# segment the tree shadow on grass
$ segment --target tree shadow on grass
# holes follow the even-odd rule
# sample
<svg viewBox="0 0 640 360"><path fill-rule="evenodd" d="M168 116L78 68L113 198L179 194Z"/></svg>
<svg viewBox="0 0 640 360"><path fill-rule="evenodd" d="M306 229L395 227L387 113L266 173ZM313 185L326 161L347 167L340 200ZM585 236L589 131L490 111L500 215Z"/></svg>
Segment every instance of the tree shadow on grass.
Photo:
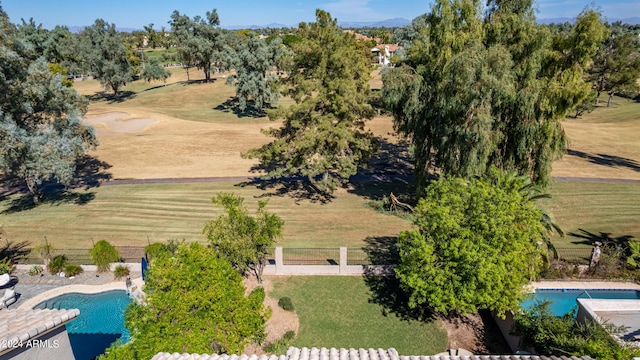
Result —
<svg viewBox="0 0 640 360"><path fill-rule="evenodd" d="M610 233L602 232L596 233L588 231L584 229L578 229L578 232L570 232L566 234L580 240L572 241L573 244L580 245L587 245L594 246L598 242L605 246L627 246L627 244L635 238L631 235L624 235L615 237Z"/></svg>
<svg viewBox="0 0 640 360"><path fill-rule="evenodd" d="M80 193L72 191L66 191L58 189L52 191L48 187L47 190L43 192L42 198L39 203L35 203L31 194L23 194L9 201L8 207L1 214L10 214L30 210L40 205L45 204L56 206L63 204L67 204L84 205L95 199L95 192L86 192Z"/></svg>
<svg viewBox="0 0 640 360"><path fill-rule="evenodd" d="M58 183L54 182L44 184L41 189L42 193L42 200L38 203L34 202L33 195L29 193L28 189L22 180L15 177L6 177L1 180L2 186L0 193L0 203L7 201L10 203L2 213L9 214L33 209L41 204L57 205L71 203L78 205L84 205L91 201L95 198L95 192L84 192L70 191L64 186ZM85 155L77 162L74 183L69 189L83 188L87 190L94 187L99 187L101 183L112 179L112 174L104 171L112 166L107 163L99 160L93 156ZM13 195L17 196L10 200Z"/></svg>
<svg viewBox="0 0 640 360"><path fill-rule="evenodd" d="M409 307L409 295L402 288L399 281L392 270L382 274L379 271L372 268L366 268L364 277L365 283L369 288L370 292L370 297L369 302L375 304L380 305L384 316L394 315L406 321L432 321L436 319L435 315L428 307L419 306L413 309ZM369 237L365 239L366 246L363 248L372 264L383 265L394 265L399 263L399 255L397 247L397 237Z"/></svg>
<svg viewBox="0 0 640 360"><path fill-rule="evenodd" d="M164 88L168 86L174 85L177 83L172 83L170 84L163 84L150 87L143 90L140 92L146 92L159 89Z"/></svg>
<svg viewBox="0 0 640 360"><path fill-rule="evenodd" d="M381 237L368 237L364 240L366 245L363 249L370 263L374 265L397 265L400 261L399 251L397 245L397 237L393 236L383 236Z"/></svg>
<svg viewBox="0 0 640 360"><path fill-rule="evenodd" d="M112 179L112 174L105 171L113 166L108 163L100 160L93 156L85 155L76 163L75 181L74 188L81 187L86 189L94 187L99 187L101 183Z"/></svg>
<svg viewBox="0 0 640 360"><path fill-rule="evenodd" d="M5 238L4 244L0 245L0 259L8 258L14 260L12 261L17 261L21 259L25 258L31 253L31 249L29 247L30 243L28 241L16 242L9 241Z"/></svg>
<svg viewBox="0 0 640 360"><path fill-rule="evenodd" d="M253 101L249 101L245 109L243 110L240 109L239 99L237 97L233 97L220 104L212 109L225 112L231 112L240 118L250 117L251 118L261 118L267 115L265 110L255 107Z"/></svg>
<svg viewBox="0 0 640 360"><path fill-rule="evenodd" d="M286 177L282 178L266 180L258 178L250 181L240 183L235 185L239 187L253 186L261 190L266 191L264 194L257 196L257 198L282 197L289 196L298 204L303 201L309 201L313 203L317 203L326 204L333 200L335 196L318 190L310 181L301 177Z"/></svg>
<svg viewBox="0 0 640 360"><path fill-rule="evenodd" d="M136 92L125 90L127 91L120 91L116 97L113 93L103 91L94 93L93 95L86 95L87 99L91 101L106 101L110 103L119 103L135 98L137 94Z"/></svg>
<svg viewBox="0 0 640 360"><path fill-rule="evenodd" d="M567 152L569 156L574 156L579 157L585 159L594 164L611 167L622 167L627 168L634 171L640 172L640 163L632 159L612 155L602 154L591 154L576 150L569 149Z"/></svg>
<svg viewBox="0 0 640 360"><path fill-rule="evenodd" d="M343 186L348 191L368 199L377 200L393 191L400 198L412 202L414 187L412 178L413 166L408 153L408 142L402 142L395 144L381 138L376 140L380 143L380 151L373 156L366 168L361 168L356 175L351 176L348 182ZM321 191L310 182L306 177L298 176L292 176L266 180L261 179L240 183L235 186L255 186L262 190L271 190L261 197L280 196L290 196L297 201L308 200L315 202L328 203L336 197L331 194ZM266 164L260 163L251 167L251 172L259 172L268 173L282 166L276 162Z"/></svg>
<svg viewBox="0 0 640 360"><path fill-rule="evenodd" d="M353 176L350 180L352 186L348 191L369 200L380 200L388 196L392 193L401 201L415 206L415 184L413 178L413 174L414 168L413 161L408 152L409 143L405 141L401 141L397 143L393 143L381 138L377 138L380 149L370 160L367 169L361 169L357 175Z"/></svg>

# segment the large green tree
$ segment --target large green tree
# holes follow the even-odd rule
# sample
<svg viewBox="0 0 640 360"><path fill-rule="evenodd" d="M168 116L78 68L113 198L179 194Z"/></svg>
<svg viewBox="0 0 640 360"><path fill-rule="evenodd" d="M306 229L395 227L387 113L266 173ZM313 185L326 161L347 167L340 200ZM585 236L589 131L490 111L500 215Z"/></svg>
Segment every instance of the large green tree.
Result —
<svg viewBox="0 0 640 360"><path fill-rule="evenodd" d="M242 278L229 262L217 256L215 250L197 243L187 244L179 244L175 254L168 251L161 252L153 259L145 280L144 290L146 294L145 301L140 304L134 303L125 313L125 324L131 333L132 341L124 345L112 346L107 352L106 359L151 359L157 352L180 353L232 354L240 353L247 344L254 341L259 343L264 339L266 314L263 304L265 294L263 288L257 288L246 297Z"/></svg>
<svg viewBox="0 0 640 360"><path fill-rule="evenodd" d="M571 34L554 36L546 26L536 24L531 0L500 1L490 0L484 12L479 0L437 0L424 22L415 23L421 35L414 34L415 43L408 49L406 63L383 74L383 98L393 114L396 129L411 139L414 147L416 179L419 193L426 185L426 180L431 171L463 177L485 174L490 165L517 171L528 176L537 184L548 184L552 161L564 154L567 139L559 121L589 94L589 86L583 79L584 71L606 32L597 13L588 10L579 16Z"/></svg>
<svg viewBox="0 0 640 360"><path fill-rule="evenodd" d="M156 58L151 58L148 62L144 67L144 69L142 73L142 77L145 81L149 82L152 80L161 80L166 86L166 79L171 76L171 72L160 64L159 60Z"/></svg>
<svg viewBox="0 0 640 360"><path fill-rule="evenodd" d="M588 78L592 81L597 92L596 102L599 102L601 92L607 92L609 96L607 103L608 108L611 104L611 100L616 92L628 91L637 92L639 87L638 80L640 77L640 48L637 42L637 35L628 32L622 33L611 32L611 35L602 43L596 56L593 65L589 70L589 74Z"/></svg>
<svg viewBox="0 0 640 360"><path fill-rule="evenodd" d="M157 49L159 41L159 33L153 28L155 24L151 23L148 25L143 26L144 29L146 33L147 44L153 49Z"/></svg>
<svg viewBox="0 0 640 360"><path fill-rule="evenodd" d="M35 58L32 49L24 44L17 36L15 26L11 24L6 13L0 9L0 88L0 168L5 175L13 175L23 180L32 195L35 203L40 201L42 194L42 184L49 181L57 181L65 185L70 185L74 178L77 160L83 156L86 150L98 144L92 128L82 123L81 118L86 110L86 101L74 89L63 85L64 77L50 73L44 58Z"/></svg>
<svg viewBox="0 0 640 360"><path fill-rule="evenodd" d="M410 295L410 307L425 306L439 313L450 314L473 313L480 309L489 309L501 314L518 307L524 295L524 285L537 276L538 270L543 264L545 228L541 220L542 214L521 190L524 184L515 177L502 174L493 168L488 179L443 178L430 184L415 210L415 229L404 231L400 234L398 242L401 261L395 272L402 286Z"/></svg>
<svg viewBox="0 0 640 360"><path fill-rule="evenodd" d="M177 10L172 13L170 23L172 31L176 39L177 46L177 50L183 64L187 69L193 65L204 72L206 82L210 82L212 69L217 70L227 70L229 66L228 54L224 51L225 39L225 32L219 27L220 21L216 9L207 12L205 18L197 16L191 19L186 15L180 14Z"/></svg>
<svg viewBox="0 0 640 360"><path fill-rule="evenodd" d="M264 268L267 264L267 255L272 251L276 241L282 234L283 221L278 215L270 213L266 210L267 201L259 201L255 216L250 215L247 208L243 204L243 199L237 195L228 193L219 193L212 199L213 203L223 207L225 213L214 220L207 222L204 227L203 231L211 245L218 253L222 257L231 262L236 269L242 274L251 273L260 281Z"/></svg>
<svg viewBox="0 0 640 360"><path fill-rule="evenodd" d="M42 24L36 24L33 18L30 18L28 22L21 18L21 24L17 24L18 36L23 42L31 45L37 56L42 56L45 51L45 44L48 38L48 31L42 27Z"/></svg>
<svg viewBox="0 0 640 360"><path fill-rule="evenodd" d="M253 102L253 107L260 111L265 107L272 106L277 102L279 95L275 85L278 78L277 75L278 66L282 63L281 57L290 56L284 47L280 38L276 38L269 43L255 35L251 34L245 41L240 42L234 51L234 54L231 66L235 69L236 74L228 77L227 84L235 85L240 110L245 111L248 101Z"/></svg>
<svg viewBox="0 0 640 360"><path fill-rule="evenodd" d="M354 35L342 32L333 18L326 11L316 10L316 23L301 23L295 34L301 40L291 44L294 54L293 59L282 82L284 95L293 99L295 104L269 113L270 120L285 119L280 129L269 129L264 133L275 138L271 143L247 153L248 157L257 158L268 171L267 178L299 175L307 177L319 191L330 192L357 172L358 166L366 162L375 149L371 133L364 130L365 121L373 117L375 111L368 103L370 68L369 60L370 50L361 42L356 41Z"/></svg>
<svg viewBox="0 0 640 360"><path fill-rule="evenodd" d="M111 89L117 98L120 89L125 85L133 80L134 70L129 61L127 50L122 39L119 35L116 30L115 24L111 24L101 19L97 19L92 26L86 27L82 33L80 39L80 49L83 66L85 71L99 81L107 89Z"/></svg>

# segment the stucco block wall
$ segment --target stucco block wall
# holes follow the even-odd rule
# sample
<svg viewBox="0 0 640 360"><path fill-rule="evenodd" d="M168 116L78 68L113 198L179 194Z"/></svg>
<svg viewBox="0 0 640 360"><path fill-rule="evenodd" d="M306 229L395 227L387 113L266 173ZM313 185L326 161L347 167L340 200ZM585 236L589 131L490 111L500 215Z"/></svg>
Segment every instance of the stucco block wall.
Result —
<svg viewBox="0 0 640 360"><path fill-rule="evenodd" d="M32 360L36 359L59 360L75 360L68 335L65 326L61 326L43 335L22 343L22 347L17 347L13 350L0 356L0 360Z"/></svg>

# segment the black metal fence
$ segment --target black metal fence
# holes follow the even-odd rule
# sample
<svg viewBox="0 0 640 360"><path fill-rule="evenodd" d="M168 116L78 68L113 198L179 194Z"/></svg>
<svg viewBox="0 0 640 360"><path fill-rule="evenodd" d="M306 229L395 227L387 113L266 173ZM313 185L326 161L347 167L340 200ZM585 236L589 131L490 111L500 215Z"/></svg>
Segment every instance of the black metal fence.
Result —
<svg viewBox="0 0 640 360"><path fill-rule="evenodd" d="M52 256L63 255L67 258L68 263L79 265L95 265L89 254L89 249L85 248L69 248L67 249L55 249ZM129 263L139 263L145 255L145 247L139 246L121 246L116 248L119 252L122 261ZM26 258L20 259L19 264L38 264L43 262L42 258L32 252Z"/></svg>
<svg viewBox="0 0 640 360"><path fill-rule="evenodd" d="M283 248L283 265L338 265L340 258L340 248Z"/></svg>
<svg viewBox="0 0 640 360"><path fill-rule="evenodd" d="M347 265L391 265L389 264L372 264L371 256L365 249L361 248L347 248Z"/></svg>
<svg viewBox="0 0 640 360"><path fill-rule="evenodd" d="M283 265L339 265L340 257L340 248L283 248ZM371 258L374 258L365 248L347 248L347 265L391 265L389 264L378 264Z"/></svg>
<svg viewBox="0 0 640 360"><path fill-rule="evenodd" d="M578 248L573 247L571 248L555 248L558 254L558 258L573 264L580 265L587 265L590 263L592 252L592 247Z"/></svg>
<svg viewBox="0 0 640 360"><path fill-rule="evenodd" d="M283 265L339 265L340 257L340 248L283 248ZM347 248L347 265L397 265L394 263L388 264L393 261L380 261L378 254L371 254L371 249L359 248ZM591 258L592 248L577 248L556 248L559 259L575 264L589 264ZM85 248L56 249L53 255L65 255L69 263L80 265L92 265L94 264L89 254L89 249ZM134 263L140 262L145 253L143 246L121 246L117 248L123 262ZM27 257L20 260L19 264L36 264L44 262L38 255L31 253ZM270 264L275 264L275 257L273 251L267 256Z"/></svg>

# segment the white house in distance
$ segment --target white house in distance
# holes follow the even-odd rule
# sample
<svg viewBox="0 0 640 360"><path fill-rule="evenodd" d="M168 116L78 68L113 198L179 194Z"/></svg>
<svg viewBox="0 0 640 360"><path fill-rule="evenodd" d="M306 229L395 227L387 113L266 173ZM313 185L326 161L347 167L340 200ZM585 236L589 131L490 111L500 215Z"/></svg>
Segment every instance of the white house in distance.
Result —
<svg viewBox="0 0 640 360"><path fill-rule="evenodd" d="M379 44L371 49L372 53L378 55L378 64L381 66L387 66L391 63L390 59L396 52L400 47L396 44Z"/></svg>
<svg viewBox="0 0 640 360"><path fill-rule="evenodd" d="M342 30L346 33L349 33L355 36L356 40L365 41L370 41L375 42L376 46L371 49L372 54L376 55L378 59L378 64L381 66L387 66L391 63L390 59L396 52L400 48L398 44L382 44L380 38L373 38L357 33L352 30Z"/></svg>

